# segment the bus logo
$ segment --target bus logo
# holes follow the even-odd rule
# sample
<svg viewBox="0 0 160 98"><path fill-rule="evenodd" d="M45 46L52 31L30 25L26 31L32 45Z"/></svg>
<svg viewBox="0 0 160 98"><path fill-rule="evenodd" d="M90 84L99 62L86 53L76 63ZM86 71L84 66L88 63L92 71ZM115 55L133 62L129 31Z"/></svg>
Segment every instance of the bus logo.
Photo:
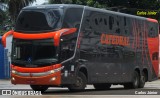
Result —
<svg viewBox="0 0 160 98"><path fill-rule="evenodd" d="M32 59L31 61L31 58L28 58L28 62L31 63Z"/></svg>
<svg viewBox="0 0 160 98"><path fill-rule="evenodd" d="M110 45L108 44L115 45L128 46L129 46L129 37L121 36L114 35L102 34L101 37L101 44L105 44Z"/></svg>

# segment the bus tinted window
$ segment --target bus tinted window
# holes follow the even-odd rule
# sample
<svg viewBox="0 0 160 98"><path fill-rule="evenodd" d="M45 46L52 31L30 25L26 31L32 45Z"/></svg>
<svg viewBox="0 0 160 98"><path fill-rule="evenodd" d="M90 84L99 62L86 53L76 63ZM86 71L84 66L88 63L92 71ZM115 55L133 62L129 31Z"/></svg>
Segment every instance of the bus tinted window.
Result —
<svg viewBox="0 0 160 98"><path fill-rule="evenodd" d="M18 31L29 32L33 32L37 31L35 32L50 30L55 29L57 28L57 24L60 19L60 15L58 11L56 10L51 10L47 12L48 11L43 10L39 10L25 11L25 10L21 12L17 20L15 30Z"/></svg>
<svg viewBox="0 0 160 98"><path fill-rule="evenodd" d="M111 16L109 16L109 29L112 30L114 22L114 18Z"/></svg>
<svg viewBox="0 0 160 98"><path fill-rule="evenodd" d="M158 36L157 29L156 30L157 24L154 23L150 23L149 26L148 31L149 29L148 36L148 37L152 37L153 38Z"/></svg>
<svg viewBox="0 0 160 98"><path fill-rule="evenodd" d="M69 8L65 11L63 23L63 28L75 28L73 27L79 28L82 15L83 10L80 8Z"/></svg>

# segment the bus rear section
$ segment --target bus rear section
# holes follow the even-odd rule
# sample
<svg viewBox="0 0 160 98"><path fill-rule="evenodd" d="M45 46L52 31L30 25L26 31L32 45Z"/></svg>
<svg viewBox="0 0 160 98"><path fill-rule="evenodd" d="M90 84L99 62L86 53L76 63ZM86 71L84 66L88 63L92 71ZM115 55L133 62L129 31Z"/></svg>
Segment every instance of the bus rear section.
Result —
<svg viewBox="0 0 160 98"><path fill-rule="evenodd" d="M122 13L105 10L103 10L92 8L86 8L84 13L81 31L79 35L80 43L79 49L80 53L80 58L82 65L86 65L87 73L88 80L89 84L93 84L96 89L109 89L113 83L113 85L119 84L124 85L125 88L144 88L145 82L149 81L153 81L158 79L159 65L158 57L159 51L158 24L157 20L141 17L126 14Z"/></svg>
<svg viewBox="0 0 160 98"><path fill-rule="evenodd" d="M156 80L158 76L158 61L157 57L159 52L158 49L158 24L156 20L139 17L111 11L94 8L78 5L57 4L59 5L50 5L36 6L23 8L18 17L16 23L15 30L7 32L3 37L2 40L3 45L5 46L5 37L11 34L13 35L12 54L11 62L12 66L11 80L12 84L23 84L30 85L33 90L40 91L46 91L50 87L68 87L70 91L77 91L84 90L87 84L94 85L95 89L109 89L112 85L119 84L124 85L125 88L143 88L146 82Z"/></svg>

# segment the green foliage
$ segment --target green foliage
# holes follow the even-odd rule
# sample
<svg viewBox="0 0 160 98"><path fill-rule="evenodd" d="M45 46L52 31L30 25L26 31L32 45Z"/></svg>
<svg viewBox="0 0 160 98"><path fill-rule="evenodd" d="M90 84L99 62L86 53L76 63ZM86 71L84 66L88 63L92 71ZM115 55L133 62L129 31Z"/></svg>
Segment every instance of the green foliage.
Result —
<svg viewBox="0 0 160 98"><path fill-rule="evenodd" d="M22 8L34 2L35 1L37 0L0 0L0 3L6 4L8 6L8 10L10 17L11 15L12 22L15 22L17 16Z"/></svg>
<svg viewBox="0 0 160 98"><path fill-rule="evenodd" d="M160 5L160 1L154 0L49 0L49 3L52 4L66 4L70 3L71 4L75 4L86 5L94 7L101 7L105 8L108 7L123 6L128 8L132 8L145 9L157 9L155 10L159 9Z"/></svg>
<svg viewBox="0 0 160 98"><path fill-rule="evenodd" d="M13 21L14 23L16 19L16 18L18 15L21 9L26 6L34 2L35 1L37 0L8 0L8 3L7 3L9 7L9 13L11 17L11 18Z"/></svg>
<svg viewBox="0 0 160 98"><path fill-rule="evenodd" d="M3 17L2 15L3 19L0 24L1 24L0 27L0 35L2 35L8 31L12 29L12 23L11 19L9 15L9 12L7 11L3 11Z"/></svg>
<svg viewBox="0 0 160 98"><path fill-rule="evenodd" d="M9 27L10 28L12 27L12 23L13 25L15 21L17 16L22 8L34 2L35 1L37 0L0 0L0 25L1 23L0 28L0 33L3 32L4 32L4 30L8 30L6 29L3 30L4 27L4 26L8 26L7 28ZM7 10L5 11L3 11L1 5L2 7L2 3L3 4L7 5Z"/></svg>
<svg viewBox="0 0 160 98"><path fill-rule="evenodd" d="M159 8L159 15L155 17L159 17L155 19L158 19L160 22L160 1L156 0L49 0L49 3L54 4L63 4L61 3L65 4L69 4L67 3L74 4L85 5L93 7L102 8L114 7L121 8L125 8L129 10L131 10L133 8L139 9L152 10L158 10ZM130 9L127 8L132 8Z"/></svg>
<svg viewBox="0 0 160 98"><path fill-rule="evenodd" d="M160 5L160 1L154 0L93 0L99 2L101 4L106 4L110 7L117 6L124 6L128 8L132 8L147 9L158 9Z"/></svg>
<svg viewBox="0 0 160 98"><path fill-rule="evenodd" d="M102 8L103 6L103 8L107 6L102 4L101 4L95 0L49 0L49 3L52 4L73 4L86 5L88 6Z"/></svg>

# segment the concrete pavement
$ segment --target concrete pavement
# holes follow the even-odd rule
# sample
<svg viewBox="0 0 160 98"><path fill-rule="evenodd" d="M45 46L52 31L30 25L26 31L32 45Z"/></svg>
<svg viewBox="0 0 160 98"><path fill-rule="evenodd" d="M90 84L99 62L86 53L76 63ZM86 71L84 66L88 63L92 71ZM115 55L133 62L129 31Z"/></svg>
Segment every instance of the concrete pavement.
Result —
<svg viewBox="0 0 160 98"><path fill-rule="evenodd" d="M98 92L99 93L103 93L101 92L107 93L111 93L112 95L96 95L93 93L97 93L96 91L94 91L94 87L92 85L88 85L86 89L89 91L85 92L82 92L82 95L72 95L72 93L68 94L68 92L67 88L50 88L46 94L42 96L29 96L31 98L59 98L159 98L160 96L160 95L114 95L113 96L113 91L114 93L124 91L125 91L127 94L128 90L123 90L123 86L121 85L112 85L112 89L105 92L106 91L98 91ZM0 80L0 89L30 89L29 85L12 85L10 82L10 80ZM147 82L144 88L139 90L148 89L160 89L160 80L156 80L158 81L148 82ZM19 98L23 97L24 98L28 98L28 96L4 96L0 96L0 98ZM60 91L57 93L59 93L58 95L53 91L57 91L56 90ZM119 88L119 90L114 90L114 88ZM88 93L88 95L84 95L83 93ZM61 91L64 92L66 93L61 93ZM91 93L90 91L89 89L91 89Z"/></svg>
<svg viewBox="0 0 160 98"><path fill-rule="evenodd" d="M29 85L15 85L11 84L10 80L9 79L7 80L0 80L0 89L31 89ZM160 79L155 81L149 82L148 81L145 85L145 88L143 89L160 89ZM111 88L123 88L123 86L121 85L112 85ZM93 89L95 88L91 85L87 85L86 89ZM49 88L52 89L68 89L66 88L57 88L53 87L55 88Z"/></svg>

